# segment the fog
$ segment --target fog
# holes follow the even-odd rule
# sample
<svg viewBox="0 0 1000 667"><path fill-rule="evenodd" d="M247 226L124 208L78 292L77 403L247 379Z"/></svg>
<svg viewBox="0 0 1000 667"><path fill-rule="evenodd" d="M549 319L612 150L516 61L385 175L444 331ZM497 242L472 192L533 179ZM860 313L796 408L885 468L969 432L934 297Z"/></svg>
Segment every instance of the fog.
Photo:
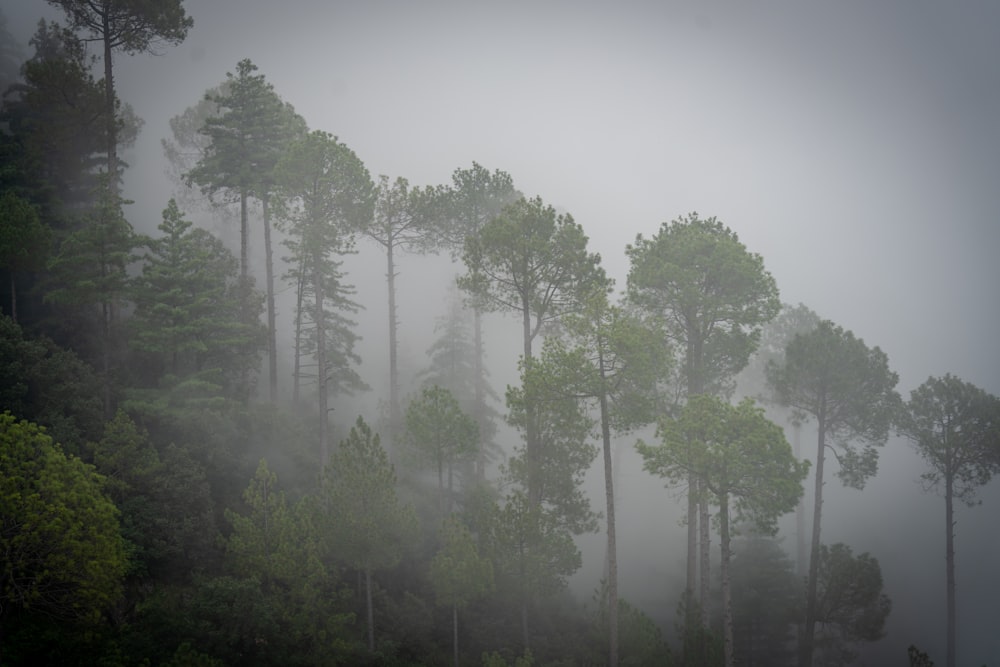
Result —
<svg viewBox="0 0 1000 667"><path fill-rule="evenodd" d="M951 374L1000 395L1000 261L1000 131L1000 6L984 3L753 3L737 6L685 2L608 4L583 2L505 3L188 0L183 4L195 23L186 41L157 55L116 56L118 93L145 122L137 144L126 152L127 219L140 231L152 233L173 190L160 142L171 135L167 121L194 104L243 58L249 58L313 129L331 131L358 154L372 175L402 176L418 186L449 183L452 171L474 162L510 173L518 190L574 215L621 289L629 269L624 246L688 211L719 218L765 261L787 303L801 303L887 352L904 398L929 376ZM945 646L944 501L918 485L923 464L906 442L893 436L883 450L878 474L863 491L847 490L828 472L822 541L842 541L879 559L893 609L884 640L865 649L866 664L902 664L909 643L940 657ZM669 629L682 583L685 533L680 502L642 469L632 435L616 441L621 593ZM983 506L958 509L956 529L959 653L962 664L1000 661L998 626L1000 482L981 492ZM404 394L411 392L456 271L444 257L399 257L400 359ZM360 316L362 375L373 391L335 406L339 420L376 410L388 387L384 256L377 245L361 240L345 267L366 309ZM493 314L488 320L488 361L496 390L515 382L520 341L515 321ZM43 0L2 0L11 29L25 44L38 18L62 18ZM603 570L603 534L580 538L585 564L571 584L580 599L590 599ZM603 508L601 472L596 462L588 481L595 508ZM291 318L291 294L279 295L279 318ZM786 546L794 548L794 520L781 523ZM804 430L803 451L813 450L815 434ZM517 436L502 429L500 436L509 451ZM263 241L255 235L251 250L262 259Z"/></svg>

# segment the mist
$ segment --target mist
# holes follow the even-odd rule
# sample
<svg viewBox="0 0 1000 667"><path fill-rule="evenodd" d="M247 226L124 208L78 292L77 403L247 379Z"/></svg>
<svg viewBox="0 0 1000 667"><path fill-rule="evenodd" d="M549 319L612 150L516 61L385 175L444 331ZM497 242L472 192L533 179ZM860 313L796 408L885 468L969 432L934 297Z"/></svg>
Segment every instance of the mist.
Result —
<svg viewBox="0 0 1000 667"><path fill-rule="evenodd" d="M995 256L1000 246L1000 67L1000 6L972 2L719 6L691 2L577 3L344 2L227 0L185 0L184 7L195 23L186 40L155 55L115 55L117 93L145 123L134 147L124 151L126 216L138 232L154 235L167 202L182 186L170 180L161 141L172 138L168 121L196 103L247 57L311 127L333 133L359 156L373 176L406 177L413 186L449 184L454 170L476 163L510 173L517 189L573 215L621 293L629 270L625 245L690 211L719 218L764 262L786 303L805 305L887 353L903 398L930 376L950 374L1000 395L1000 266ZM892 607L884 639L861 648L864 665L904 664L906 647L913 643L942 662L945 651L944 501L918 483L925 466L908 441L893 435L882 450L877 474L862 491L847 489L828 471L824 503L823 543L843 542L878 559ZM656 437L651 427L615 440L620 594L671 634L684 581L684 499L644 470L634 442ZM1000 662L998 626L1000 481L982 487L978 507L958 506L956 533L959 655L962 665ZM389 389L385 255L378 245L362 238L343 264L347 280L357 287L360 374L371 390L335 399L332 416L340 438L359 413L374 422L384 413ZM405 253L397 257L400 379L404 404L418 392L428 350L462 264L446 255ZM502 397L505 387L519 384L520 323L512 316L489 314L486 321L487 362L492 386ZM573 597L588 605L604 574L604 529L578 538L584 565L569 581ZM24 50L38 19L63 20L44 0L2 0L2 10ZM294 289L279 282L277 304L280 392L290 388ZM186 215L237 249L239 230L202 205ZM597 459L584 482L593 509L603 509L603 472ZM263 240L252 224L251 253L258 288L263 281ZM795 558L795 521L791 514L781 521L782 545ZM508 456L520 442L517 432L501 423L497 439ZM812 458L816 427L808 423L802 433L803 453Z"/></svg>

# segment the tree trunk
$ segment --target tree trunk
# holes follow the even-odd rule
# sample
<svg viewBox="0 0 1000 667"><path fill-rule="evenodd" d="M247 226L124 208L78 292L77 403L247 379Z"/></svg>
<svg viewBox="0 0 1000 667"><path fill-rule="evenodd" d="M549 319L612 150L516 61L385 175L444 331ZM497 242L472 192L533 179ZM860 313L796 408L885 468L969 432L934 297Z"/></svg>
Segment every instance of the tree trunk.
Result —
<svg viewBox="0 0 1000 667"><path fill-rule="evenodd" d="M276 319L274 289L273 264L271 241L271 227L270 218L269 195L265 193L261 199L263 214L265 257L268 340L269 386L269 400L274 404L277 400L278 389L277 376L277 354L276 331Z"/></svg>
<svg viewBox="0 0 1000 667"><path fill-rule="evenodd" d="M392 458L397 444L400 419L399 388L399 383L397 359L397 327L395 281L395 271L392 239L390 235L386 244L387 270L388 307L389 329L389 373L390 377L389 398L389 418L390 424L387 450Z"/></svg>
<svg viewBox="0 0 1000 667"><path fill-rule="evenodd" d="M319 424L319 442L321 453L321 464L324 469L329 459L328 432L328 405L327 382L324 295L323 277L319 265L321 261L321 257L315 257L314 275L315 309L316 344Z"/></svg>
<svg viewBox="0 0 1000 667"><path fill-rule="evenodd" d="M454 667L459 667L458 628L458 617L457 604L453 603L452 607L453 615L452 613L453 636L453 663Z"/></svg>
<svg viewBox="0 0 1000 667"><path fill-rule="evenodd" d="M372 585L371 568L366 566L365 571L366 601L367 629L368 648L370 652L374 652L374 630L373 613L372 590Z"/></svg>
<svg viewBox="0 0 1000 667"><path fill-rule="evenodd" d="M699 604L701 611L701 619L702 627L708 629L710 625L710 548L711 541L710 534L710 515L707 500L703 498L698 502L699 518L699 577L700 581L699 590ZM704 640L708 641L707 633Z"/></svg>
<svg viewBox="0 0 1000 667"><path fill-rule="evenodd" d="M726 667L733 667L734 663L733 619L731 593L730 571L731 543L728 506L728 494L723 494L720 498L720 531L721 553L720 569L723 615L724 658Z"/></svg>
<svg viewBox="0 0 1000 667"><path fill-rule="evenodd" d="M105 99L108 186L109 192L116 195L118 191L117 160L117 129L115 113L115 97L113 73L113 59L111 39L110 9L106 4L102 16L102 36L104 55Z"/></svg>
<svg viewBox="0 0 1000 667"><path fill-rule="evenodd" d="M606 394L603 390L605 380L602 354L599 350L599 362L602 391L599 397L601 416L601 424L603 447L607 521L608 607L609 639L608 652L610 667L617 667L619 661L618 638L618 593L614 493L609 410Z"/></svg>
<svg viewBox="0 0 1000 667"><path fill-rule="evenodd" d="M304 262L300 261L299 266L299 273L297 282L294 350L293 387L293 404L298 406L300 398L301 372L302 336L302 311L304 299L304 289L306 280L305 275L305 267Z"/></svg>
<svg viewBox="0 0 1000 667"><path fill-rule="evenodd" d="M537 430L535 422L535 411L533 389L528 381L524 383L525 397L525 421L526 461L528 468L528 487L527 491L529 503L533 507L537 507L541 501L541 492L538 479L541 455L537 440ZM526 296L523 296L522 303L523 364L526 378L531 367L532 359L532 346L530 308Z"/></svg>
<svg viewBox="0 0 1000 667"><path fill-rule="evenodd" d="M693 612L692 608L696 599L697 575L698 508L695 500L698 480L694 473L689 473L688 478L687 509L687 532L686 593L687 598L686 615L690 616Z"/></svg>
<svg viewBox="0 0 1000 667"><path fill-rule="evenodd" d="M486 394L485 387L486 383L485 374L482 323L482 315L478 307L474 307L474 339L475 353L474 357L475 373L475 385L474 389L476 410L476 419L481 436L486 433ZM487 461L485 444L481 441L476 460L476 474L479 480L485 480L485 470Z"/></svg>
<svg viewBox="0 0 1000 667"><path fill-rule="evenodd" d="M12 321L16 324L17 322L17 302L16 298L15 275L13 270L10 271L11 312Z"/></svg>
<svg viewBox="0 0 1000 667"><path fill-rule="evenodd" d="M820 550L820 534L822 503L822 496L825 454L825 433L826 427L824 410L822 408L817 418L818 439L815 474L814 501L814 510L808 580L807 585L806 615L802 641L800 648L800 667L812 667L816 617L819 556Z"/></svg>
<svg viewBox="0 0 1000 667"><path fill-rule="evenodd" d="M521 617L522 625L523 647L524 652L527 653L530 647L529 642L528 608L528 603L526 595L522 600Z"/></svg>
<svg viewBox="0 0 1000 667"><path fill-rule="evenodd" d="M800 498L796 508L797 573L800 578L804 577L806 572L806 551L805 528L805 493ZM802 428L800 423L793 424L794 455L797 460L801 460L801 432Z"/></svg>
<svg viewBox="0 0 1000 667"><path fill-rule="evenodd" d="M946 667L956 667L956 642L957 638L956 617L956 592L954 538L953 500L953 474L949 465L945 476L946 486L945 492L946 510L946 574L947 634Z"/></svg>

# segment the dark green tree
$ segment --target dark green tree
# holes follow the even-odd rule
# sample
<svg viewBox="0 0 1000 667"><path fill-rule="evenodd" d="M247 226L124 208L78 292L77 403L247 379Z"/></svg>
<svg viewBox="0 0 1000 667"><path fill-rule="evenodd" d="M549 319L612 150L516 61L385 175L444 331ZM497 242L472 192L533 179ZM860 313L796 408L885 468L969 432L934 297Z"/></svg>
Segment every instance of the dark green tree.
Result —
<svg viewBox="0 0 1000 667"><path fill-rule="evenodd" d="M492 560L498 589L512 595L520 609L523 648L527 651L530 647L529 608L534 602L557 593L566 586L568 577L580 568L582 562L580 553L573 541L572 536L555 516L529 499L523 492L517 491L506 498L503 504L495 506L490 519L485 541Z"/></svg>
<svg viewBox="0 0 1000 667"><path fill-rule="evenodd" d="M0 266L8 271L10 284L11 319L17 323L17 304L16 275L21 272L38 269L44 265L50 239L49 229L42 224L34 207L27 201L11 191L6 191L0 197L0 220L4 221L0 229Z"/></svg>
<svg viewBox="0 0 1000 667"><path fill-rule="evenodd" d="M125 202L107 188L98 188L98 202L87 213L80 228L63 239L47 264L53 287L44 295L47 301L89 309L96 308L98 312L100 348L100 367L104 384L103 397L105 416L109 419L113 413L112 390L113 380L112 376L113 360L117 359L117 335L118 313L126 296L128 281L127 268L134 258L133 253L137 245L137 238L130 223L124 217L122 207Z"/></svg>
<svg viewBox="0 0 1000 667"><path fill-rule="evenodd" d="M342 316L336 317L330 314L355 310L358 306L349 300L353 289L343 283L338 261L334 257L352 251L355 236L371 220L374 204L373 185L367 170L353 151L325 132L314 131L292 145L274 170L282 199L281 212L293 269L289 276L295 281L297 296L296 325L296 383L300 369L299 354L305 350L301 340L308 341L315 357L318 398L320 460L325 467L329 454L328 438L329 382L334 381L343 387L363 385L358 377L344 377L354 359L353 344L357 337L349 331L353 323ZM338 351L332 365L329 354L331 345Z"/></svg>
<svg viewBox="0 0 1000 667"><path fill-rule="evenodd" d="M868 478L877 472L878 453L876 449L887 441L890 425L897 412L900 401L894 389L899 377L889 369L887 355L877 347L870 348L859 338L828 321L822 321L813 331L795 336L786 348L784 363L780 366L773 363L767 367L768 384L778 403L816 420L818 437L815 467L814 508L805 619L801 649L803 666L811 667L817 611L817 593L825 460L828 450L841 466L837 474L845 486L862 489Z"/></svg>
<svg viewBox="0 0 1000 667"><path fill-rule="evenodd" d="M442 545L431 561L430 577L438 605L450 607L452 612L453 662L455 667L459 666L458 612L470 602L491 592L494 586L492 562L488 558L480 557L476 544L468 530L455 516L444 520L441 531Z"/></svg>
<svg viewBox="0 0 1000 667"><path fill-rule="evenodd" d="M484 226L498 216L503 208L520 197L509 174L498 169L492 173L474 161L469 169L457 169L453 172L451 186L442 188L440 202L441 244L452 249L453 257L461 256L467 239L477 235ZM489 445L495 429L495 420L498 414L490 402L499 399L490 387L485 360L485 350L483 338L482 308L473 301L472 362L473 374L472 395L475 407L471 412L477 422L483 442L476 465L476 471L481 479L485 479L485 469L492 449Z"/></svg>
<svg viewBox="0 0 1000 667"><path fill-rule="evenodd" d="M759 255L749 252L735 233L714 217L702 220L696 212L663 225L649 240L639 235L625 251L632 263L628 278L628 295L633 303L662 318L681 358L683 393L688 398L702 394L728 395L733 378L747 363L759 341L761 326L777 314L780 306L776 284ZM691 498L697 493L698 480L693 478L689 480L687 590L689 596L694 596L698 569L696 557L699 538L701 543L699 597L703 614L707 614L709 574L707 507L698 508Z"/></svg>
<svg viewBox="0 0 1000 667"><path fill-rule="evenodd" d="M17 611L46 613L57 617L95 621L119 599L126 561L115 506L102 492L100 476L80 459L66 455L38 426L5 413L0 415L0 559L0 646L6 620Z"/></svg>
<svg viewBox="0 0 1000 667"><path fill-rule="evenodd" d="M733 561L731 567L734 654L737 663L749 667L793 667L797 662L795 647L795 627L802 617L803 581L796 575L795 566L784 550L779 540L756 532L752 528L733 541Z"/></svg>
<svg viewBox="0 0 1000 667"><path fill-rule="evenodd" d="M451 513L454 496L454 476L460 472L464 463L475 458L479 436L475 421L462 411L455 397L446 389L435 385L423 389L419 395L410 402L406 412L406 441L413 448L421 464L429 464L436 471L438 482L439 512L443 516Z"/></svg>
<svg viewBox="0 0 1000 667"><path fill-rule="evenodd" d="M953 667L957 664L955 555L954 538L954 501L958 500L970 507L977 504L976 491L1000 471L1000 399L969 383L947 373L943 378L930 378L912 392L910 399L898 420L897 430L911 441L930 469L921 476L926 489L940 492L945 498L946 538L946 584L947 640L946 667Z"/></svg>
<svg viewBox="0 0 1000 667"><path fill-rule="evenodd" d="M725 664L730 667L734 664L731 585L729 572L731 559L731 522L751 522L759 531L774 534L778 517L794 509L803 491L802 481L808 473L808 463L796 461L780 427L765 418L763 412L749 398L734 407L713 396L701 395L690 399L677 419L664 419L659 426L661 446L650 446L640 441L637 445L647 471L665 477L672 486L682 485L692 474L700 480L699 491L712 504L719 507L718 522L721 546L721 578Z"/></svg>
<svg viewBox="0 0 1000 667"><path fill-rule="evenodd" d="M7 16L0 10L0 95L20 78L20 68L25 59L22 46L9 31Z"/></svg>
<svg viewBox="0 0 1000 667"><path fill-rule="evenodd" d="M417 518L411 506L401 503L396 492L396 475L377 434L359 417L348 438L343 441L324 470L316 508L316 521L326 552L364 575L368 649L374 651L374 622L372 596L372 576L375 571L396 565L405 553L408 544L417 532Z"/></svg>
<svg viewBox="0 0 1000 667"><path fill-rule="evenodd" d="M236 258L208 231L195 228L183 217L174 200L169 201L159 228L162 236L156 239L146 239L142 273L132 281L130 291L136 309L129 323L132 333L131 348L146 355L142 367L156 367L155 383L164 373L167 387L187 379L226 378L223 390L230 398L238 398L239 382L257 363L263 335L255 317L248 324L241 319L240 286ZM260 314L260 301L258 297L256 314Z"/></svg>
<svg viewBox="0 0 1000 667"><path fill-rule="evenodd" d="M117 51L131 55L139 53L155 53L161 44L177 45L184 40L194 21L184 13L183 0L164 0L157 2L142 0L48 0L49 4L60 8L66 15L73 29L83 31L88 35L86 41L99 41L103 48L107 169L106 188L116 193L119 180L119 168L117 155L118 127L115 121L116 101L113 73L113 53Z"/></svg>
<svg viewBox="0 0 1000 667"><path fill-rule="evenodd" d="M606 284L606 277L600 266L600 256L587 250L588 237L570 215L559 215L539 198L528 200L522 199L502 209L500 215L487 223L474 235L467 236L463 258L469 272L459 279L459 285L470 293L477 307L486 311L513 312L521 316L524 370L529 373L533 361L532 344L544 325L551 324L567 313L579 309L587 296ZM522 421L525 441L524 461L528 468L526 479L528 500L541 503L538 469L542 458L534 398L526 395L522 402L524 417Z"/></svg>
<svg viewBox="0 0 1000 667"><path fill-rule="evenodd" d="M839 543L830 546L822 544L819 555L816 619L820 627L815 639L815 652L821 664L827 666L855 664L858 656L855 648L859 643L876 641L884 636L884 624L891 610L891 600L884 594L881 570L877 559L866 553L855 556L847 545Z"/></svg>

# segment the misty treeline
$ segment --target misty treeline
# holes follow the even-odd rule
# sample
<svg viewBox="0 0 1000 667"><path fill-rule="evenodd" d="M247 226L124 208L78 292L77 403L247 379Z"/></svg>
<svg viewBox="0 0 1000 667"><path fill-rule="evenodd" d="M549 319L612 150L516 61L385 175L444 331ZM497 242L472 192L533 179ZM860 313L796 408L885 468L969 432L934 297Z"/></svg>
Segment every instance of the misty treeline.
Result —
<svg viewBox="0 0 1000 667"><path fill-rule="evenodd" d="M631 266L624 289L607 276L582 227L539 197L522 194L507 173L473 164L454 170L451 182L417 187L401 177L374 176L338 136L311 126L248 59L173 118L164 149L174 190L152 235L140 235L128 218L122 152L132 144L143 123L115 93L112 58L178 43L193 23L180 2L49 0L65 12L66 25L41 20L25 55L6 31L0 36L1 86L0 277L5 285L0 323L0 663L76 665L441 665L850 665L862 643L881 639L890 609L877 556L822 541L823 490L831 475L859 491L876 474L880 448L894 431L908 438L928 466L923 478L946 502L947 666L956 665L954 512L1000 469L999 399L951 375L930 379L903 399L885 353L804 306L785 306L763 262L721 220L686 214L624 249ZM632 446L666 487L659 502L685 507L688 551L681 598L658 601L677 621L665 629L618 594L614 449ZM372 370L358 354L358 297L344 258L375 249L385 267L387 394L371 397ZM399 260L405 253L433 256L454 270L456 289L429 297L425 323L399 320ZM604 575L592 599L580 604L565 589L582 562L577 536L605 531ZM486 358L486 328L506 316L519 324L519 358ZM422 326L436 332L424 358L400 364L401 340ZM793 559L777 534L779 518L796 512L799 549ZM605 497L594 503L581 484L594 465L603 470ZM491 368L516 368L520 382L501 393L490 383ZM812 457L792 449L806 422L818 436ZM917 646L900 646L914 664L931 664ZM249 247L263 243L264 267L252 266ZM811 537L806 545L805 496L812 497ZM373 407L365 415L344 412L360 400Z"/></svg>

